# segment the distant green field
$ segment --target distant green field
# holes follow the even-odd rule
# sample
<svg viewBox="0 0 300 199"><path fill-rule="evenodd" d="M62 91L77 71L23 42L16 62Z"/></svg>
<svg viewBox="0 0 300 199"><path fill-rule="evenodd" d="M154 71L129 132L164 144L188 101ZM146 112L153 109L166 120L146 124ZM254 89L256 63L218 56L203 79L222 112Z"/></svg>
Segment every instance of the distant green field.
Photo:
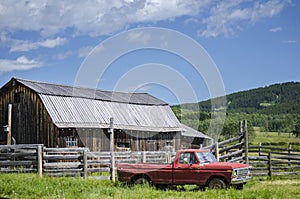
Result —
<svg viewBox="0 0 300 199"><path fill-rule="evenodd" d="M260 143L265 144L263 145L268 144L272 145L274 144L278 144L278 145L287 147L289 144L289 143L297 145L299 145L299 146L295 146L296 148L300 147L300 142L300 138L296 138L292 133L288 133L272 132L266 132L260 131L260 128L254 127L255 132L255 136L256 135L254 139L251 143L251 145L257 145Z"/></svg>
<svg viewBox="0 0 300 199"><path fill-rule="evenodd" d="M55 198L73 198L87 198L91 199L96 198L122 198L126 199L143 198L167 199L180 198L206 198L211 199L222 198L238 199L242 198L247 199L263 199L268 198L279 199L300 198L300 178L291 179L296 176L270 179L264 177L258 178L259 177L254 178L246 185L242 191L233 189L223 190L208 190L204 191L194 190L195 187L191 186L185 186L186 191L180 190L166 190L168 191L157 190L152 187L130 187L120 184L112 185L110 181L102 181L91 179L85 180L81 178L73 178L67 177L61 178L47 177L39 178L34 174L0 174L0 197L7 198L25 199L30 198L48 199Z"/></svg>

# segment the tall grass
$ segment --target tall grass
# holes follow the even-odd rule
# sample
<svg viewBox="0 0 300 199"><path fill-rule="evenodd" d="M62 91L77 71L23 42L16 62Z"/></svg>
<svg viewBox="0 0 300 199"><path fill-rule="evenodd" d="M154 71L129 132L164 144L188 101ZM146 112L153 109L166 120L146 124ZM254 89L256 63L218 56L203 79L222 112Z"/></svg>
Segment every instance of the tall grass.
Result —
<svg viewBox="0 0 300 199"><path fill-rule="evenodd" d="M150 198L157 199L161 198L165 199L182 198L218 198L223 199L229 198L238 199L242 198L253 199L259 198L263 199L268 198L282 199L287 198L300 198L300 179L275 179L269 180L266 178L254 178L246 185L242 191L233 189L221 190L205 190L207 191L194 190L195 187L191 186L185 186L186 191L178 190L166 190L168 191L157 190L153 187L141 186L137 186L129 187L120 183L112 185L110 181L102 181L91 179L85 180L81 178L57 177L46 177L40 178L34 174L0 174L0 197L27 199L28 198L37 198L41 199L46 198L102 198L121 198L125 199L140 198Z"/></svg>

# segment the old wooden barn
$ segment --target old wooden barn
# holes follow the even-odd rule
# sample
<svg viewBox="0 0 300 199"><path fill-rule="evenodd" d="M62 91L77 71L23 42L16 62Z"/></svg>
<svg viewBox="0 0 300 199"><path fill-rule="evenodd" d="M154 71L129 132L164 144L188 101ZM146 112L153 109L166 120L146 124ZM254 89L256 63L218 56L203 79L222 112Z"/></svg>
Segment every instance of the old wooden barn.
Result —
<svg viewBox="0 0 300 199"><path fill-rule="evenodd" d="M1 110L0 119L1 128L8 124L8 108L10 103L12 108L11 115L11 135L12 143L19 144L43 144L48 147L89 147L91 151L109 151L109 132L110 118L114 117L114 137L116 150L131 150L135 151L146 150L164 150L168 147L174 150L181 148L189 148L194 147L199 148L200 145L211 138L180 123L167 103L146 93L130 93L106 91L31 81L22 79L12 78L9 82L2 87L0 91L0 106ZM7 137L5 128L0 129L0 140L2 144L6 144Z"/></svg>

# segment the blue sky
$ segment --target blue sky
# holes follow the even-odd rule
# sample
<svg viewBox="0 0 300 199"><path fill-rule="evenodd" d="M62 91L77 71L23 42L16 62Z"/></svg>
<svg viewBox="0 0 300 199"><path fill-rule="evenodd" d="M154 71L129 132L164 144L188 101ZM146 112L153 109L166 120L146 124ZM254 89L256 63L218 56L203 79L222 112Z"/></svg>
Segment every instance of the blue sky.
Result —
<svg viewBox="0 0 300 199"><path fill-rule="evenodd" d="M290 81L300 81L300 1L284 0L265 0L261 1L241 0L228 0L220 1L206 0L202 1L194 0L152 0L70 1L54 1L42 0L36 1L0 0L0 85L2 86L13 77L69 85L78 85L78 79L84 62L95 47L123 32L145 27L154 27L170 29L182 34L197 42L211 58L220 75L226 93L232 93L238 91ZM95 78L97 88L107 90L114 90L148 92L159 98L164 100L171 104L200 101L215 96L209 91L212 83L200 75L187 60L166 50L144 48L120 56L110 64L105 73L98 77L86 75L87 78ZM147 34L141 34L134 38L148 40ZM96 67L101 67L102 60L93 61ZM131 88L124 86L124 80L131 82ZM180 95L189 96L188 90L196 97L177 97ZM124 41L119 43L119 48L128 44ZM146 82L134 80L137 76ZM184 83L180 82L179 78L184 79ZM170 81L161 81L165 78ZM179 79L172 78L177 75ZM161 76L160 81L156 78Z"/></svg>

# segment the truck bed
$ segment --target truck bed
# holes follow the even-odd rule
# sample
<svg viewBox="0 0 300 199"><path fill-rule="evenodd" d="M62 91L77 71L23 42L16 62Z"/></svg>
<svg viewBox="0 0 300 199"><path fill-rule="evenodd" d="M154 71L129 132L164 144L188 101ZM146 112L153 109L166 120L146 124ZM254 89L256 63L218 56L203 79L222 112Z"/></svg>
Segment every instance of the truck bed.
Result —
<svg viewBox="0 0 300 199"><path fill-rule="evenodd" d="M153 182L154 180L156 184L165 183L163 184L168 183L172 184L172 172L173 164L161 163L162 164L153 163L149 163L131 164L123 163L117 165L118 169L118 176L120 181L123 181L127 182L132 181L139 177L139 176L143 176L143 174L147 174L151 179ZM139 174L136 176L134 175ZM135 176L135 178L132 177Z"/></svg>

